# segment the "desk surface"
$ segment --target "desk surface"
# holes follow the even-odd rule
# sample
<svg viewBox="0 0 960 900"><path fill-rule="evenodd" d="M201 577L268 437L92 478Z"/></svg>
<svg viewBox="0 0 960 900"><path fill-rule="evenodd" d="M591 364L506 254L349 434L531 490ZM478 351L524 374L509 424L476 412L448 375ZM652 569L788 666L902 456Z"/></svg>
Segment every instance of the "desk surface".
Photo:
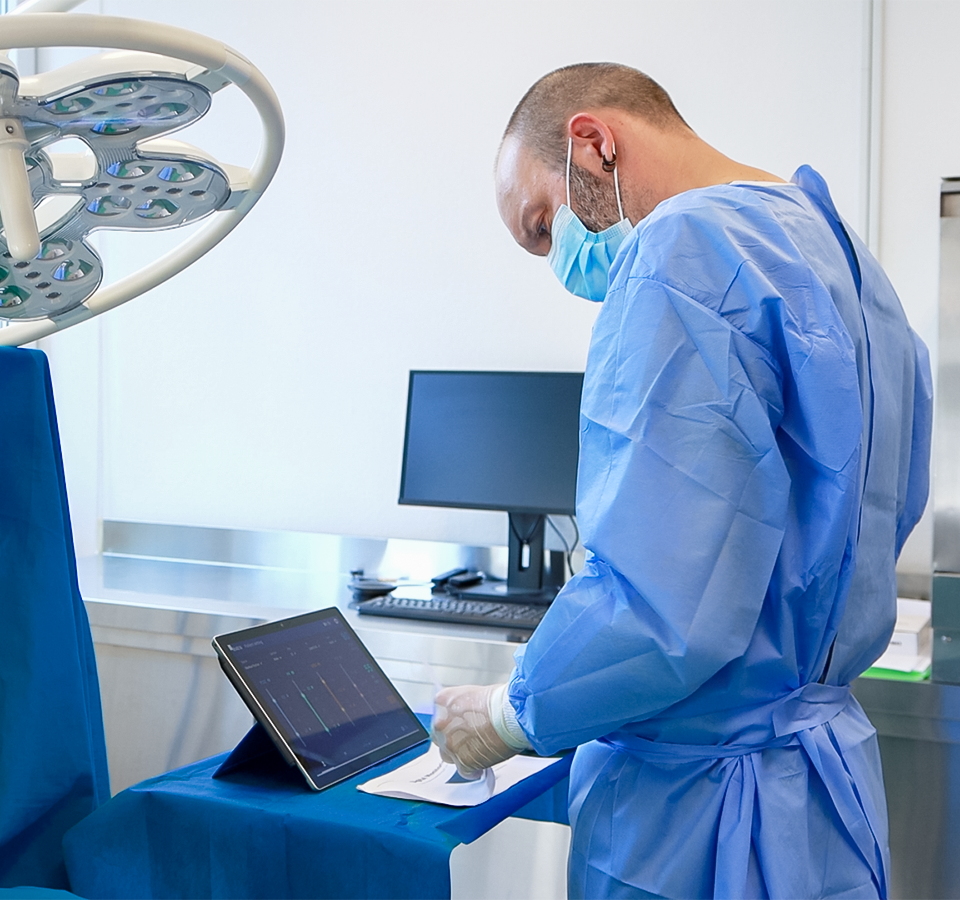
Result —
<svg viewBox="0 0 960 900"><path fill-rule="evenodd" d="M333 605L339 606L353 626L376 632L434 636L495 645L510 654L530 633L503 628L362 616L350 607L349 575L342 573L310 572L169 560L100 555L77 560L81 594L86 601L121 606L185 612L253 621L269 621Z"/></svg>
<svg viewBox="0 0 960 900"><path fill-rule="evenodd" d="M72 890L87 898L190 898L217 897L446 898L450 896L449 854L458 843L473 840L510 814L566 822L566 775L571 759L567 758L483 805L465 811L357 792L356 785L424 752L421 746L322 793L309 792L299 774L285 767L279 757L265 770L212 778L224 755L183 767L123 791L72 830L64 842Z"/></svg>

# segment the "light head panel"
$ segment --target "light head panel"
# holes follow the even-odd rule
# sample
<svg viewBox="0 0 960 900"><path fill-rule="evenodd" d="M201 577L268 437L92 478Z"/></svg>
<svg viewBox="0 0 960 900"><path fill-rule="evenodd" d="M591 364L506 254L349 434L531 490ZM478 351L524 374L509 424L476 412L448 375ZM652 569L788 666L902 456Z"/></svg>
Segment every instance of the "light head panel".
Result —
<svg viewBox="0 0 960 900"><path fill-rule="evenodd" d="M88 85L76 85L54 97L19 97L10 112L19 118L30 145L25 157L34 209L48 196L76 197L71 210L41 231L41 250L32 261L16 260L8 249L5 235L0 233L0 318L25 319L55 316L79 306L95 292L103 277L103 263L86 238L96 229L153 230L176 227L199 219L224 206L231 193L226 173L209 158L155 155L139 150L139 142L178 130L202 117L211 106L210 92L202 86L167 77L141 77L131 74ZM94 173L80 182L58 180L52 160L42 148L65 138L78 138L90 148L97 164Z"/></svg>
<svg viewBox="0 0 960 900"><path fill-rule="evenodd" d="M43 13L2 17L4 46L115 46L123 49L92 57L57 70L21 80L10 60L0 56L0 279L0 344L24 343L109 309L164 281L206 252L232 229L260 197L277 168L283 144L283 121L276 98L263 76L243 57L216 41L170 26L111 17ZM201 118L211 106L211 94L233 82L253 101L265 129L258 160L250 170L222 165L199 149L165 137ZM151 265L113 285L102 287L104 264L87 238L99 229L134 231L169 229L194 222L219 211L211 225ZM82 141L94 161L81 176L64 162L56 144L65 140Z"/></svg>

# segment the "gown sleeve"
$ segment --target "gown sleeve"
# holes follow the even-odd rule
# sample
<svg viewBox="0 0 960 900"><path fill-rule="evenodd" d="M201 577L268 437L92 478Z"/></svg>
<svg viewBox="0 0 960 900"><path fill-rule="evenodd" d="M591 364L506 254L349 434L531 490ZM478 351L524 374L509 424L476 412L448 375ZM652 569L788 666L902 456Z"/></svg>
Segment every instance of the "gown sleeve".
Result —
<svg viewBox="0 0 960 900"><path fill-rule="evenodd" d="M832 385L842 403L860 404L855 377L851 388L842 361L849 339L839 321L826 322L818 339L790 348L789 327L781 357L746 335L716 311L672 287L649 278L632 277L607 297L595 328L582 401L578 517L588 555L586 563L564 588L517 659L508 696L535 749L544 754L600 737L628 723L652 717L686 697L746 650L754 634L783 542L791 491L791 472L778 443L785 401L803 405L803 384ZM853 421L843 434L793 435L791 441L816 443L809 453L830 470L838 498L856 481L860 421ZM788 374L792 354L795 364L809 371L803 380Z"/></svg>
<svg viewBox="0 0 960 900"><path fill-rule="evenodd" d="M915 352L915 369L913 413L913 420L910 426L912 436L906 489L902 506L898 511L896 543L896 554L898 558L907 538L921 518L929 496L929 475L932 439L933 393L932 379L927 348L917 335L911 331Z"/></svg>

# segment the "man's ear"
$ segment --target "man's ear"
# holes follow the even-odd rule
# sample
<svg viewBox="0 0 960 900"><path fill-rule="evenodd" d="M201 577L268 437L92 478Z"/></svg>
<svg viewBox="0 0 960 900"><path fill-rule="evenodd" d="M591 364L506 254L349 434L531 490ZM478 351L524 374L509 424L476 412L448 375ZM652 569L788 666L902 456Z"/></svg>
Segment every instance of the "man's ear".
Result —
<svg viewBox="0 0 960 900"><path fill-rule="evenodd" d="M577 164L599 176L604 172L602 160L615 161L613 134L609 126L597 116L586 112L580 112L573 115L567 124L567 132L573 143L572 155Z"/></svg>

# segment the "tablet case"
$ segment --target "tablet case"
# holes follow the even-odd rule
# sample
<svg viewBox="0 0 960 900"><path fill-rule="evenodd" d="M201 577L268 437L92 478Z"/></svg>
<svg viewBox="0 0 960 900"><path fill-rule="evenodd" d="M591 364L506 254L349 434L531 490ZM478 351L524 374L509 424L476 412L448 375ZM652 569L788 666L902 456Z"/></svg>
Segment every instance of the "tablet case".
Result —
<svg viewBox="0 0 960 900"><path fill-rule="evenodd" d="M217 778L240 771L248 771L260 774L281 774L289 772L292 767L283 756L279 749L259 722L255 722L253 726L218 768L212 777ZM302 775L296 770L297 779L302 781Z"/></svg>
<svg viewBox="0 0 960 900"><path fill-rule="evenodd" d="M377 672L402 708L416 721L423 736L422 740L409 745L406 749L429 739L429 724L412 712L373 658L359 637L343 618L342 611L334 607L298 615L273 623L267 623L237 632L216 636L212 641L221 669L255 717L255 724L212 776L219 778L229 774L245 771L254 774L285 778L290 777L306 781L311 788L322 790L337 782L327 783L317 789L315 780L301 769L289 748L283 745L283 739L274 740L272 723L263 721L257 709L266 714L261 704L236 670L234 665L226 659L218 643L223 639L255 634L266 629L268 634L276 634L279 626L291 625L295 636L298 626L328 619L341 622L343 630L348 633L369 663L363 667ZM398 750L381 759L385 759L404 751ZM367 768L377 763L367 763ZM354 682L354 689L361 691Z"/></svg>

